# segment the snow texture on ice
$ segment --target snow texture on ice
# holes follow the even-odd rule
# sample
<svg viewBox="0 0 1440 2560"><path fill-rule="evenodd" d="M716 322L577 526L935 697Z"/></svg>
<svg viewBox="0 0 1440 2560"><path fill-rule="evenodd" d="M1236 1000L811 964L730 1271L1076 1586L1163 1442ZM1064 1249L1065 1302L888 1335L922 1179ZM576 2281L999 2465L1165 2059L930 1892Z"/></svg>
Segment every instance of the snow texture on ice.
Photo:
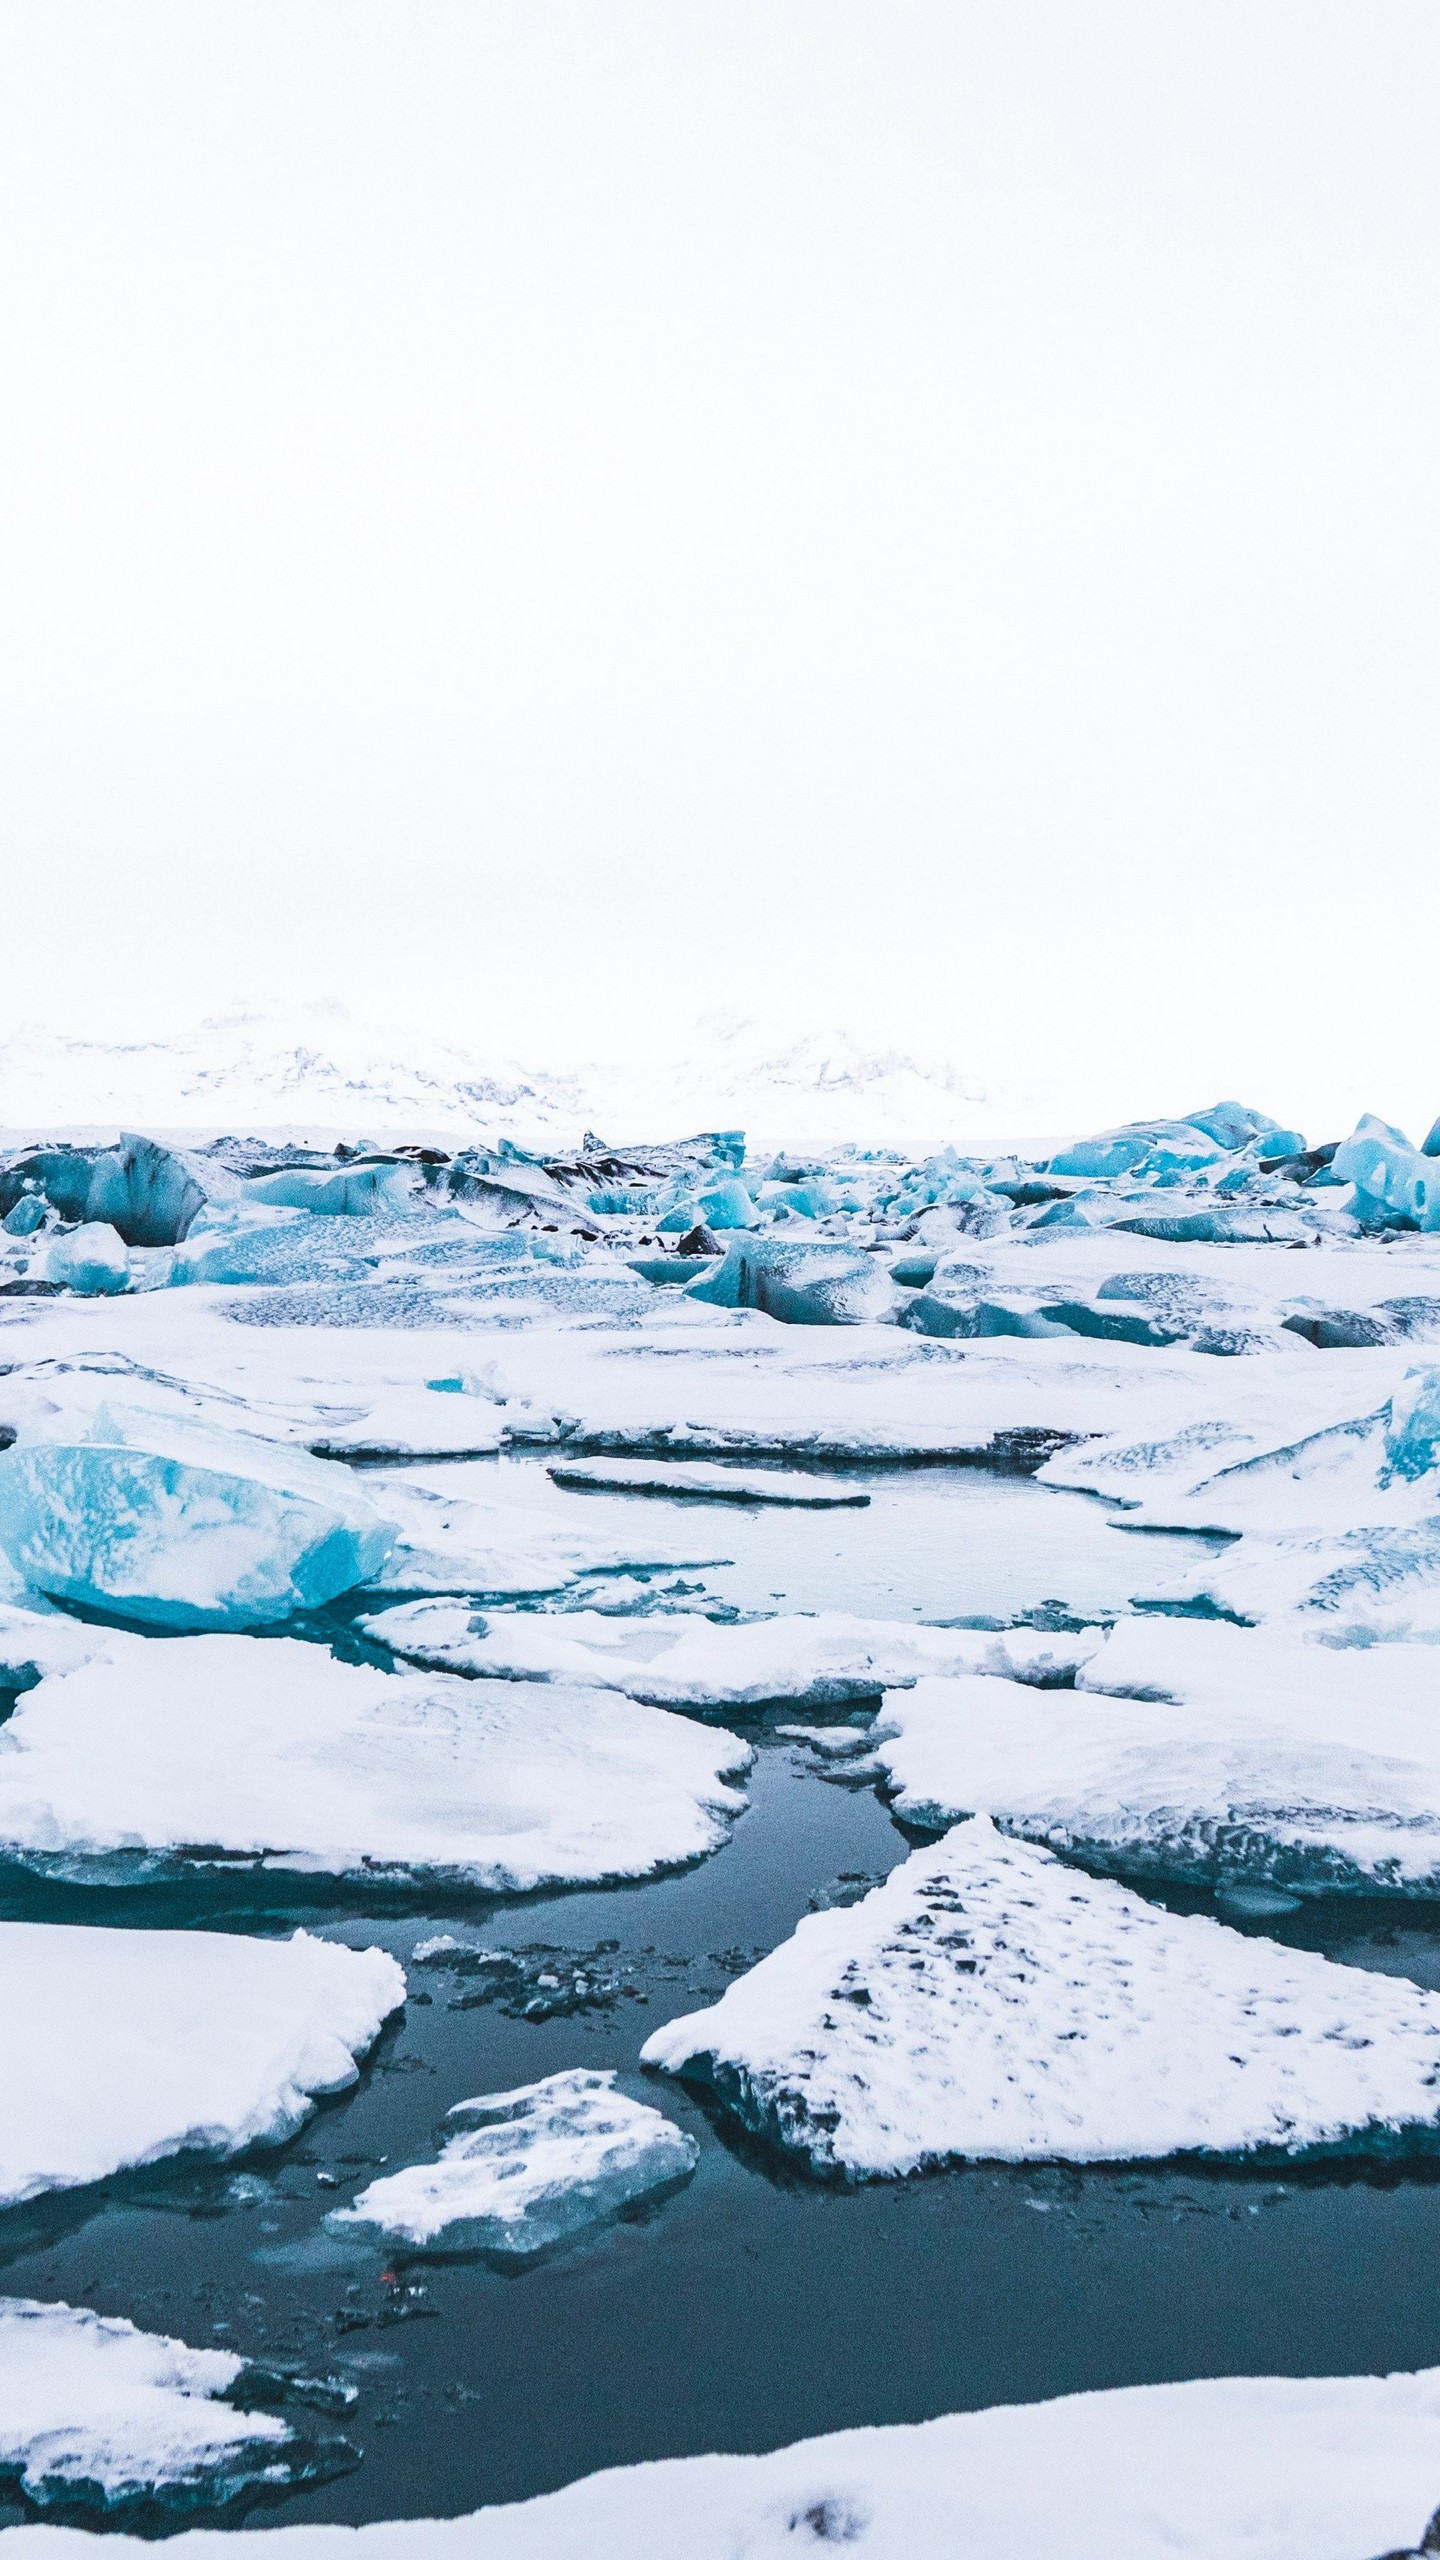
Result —
<svg viewBox="0 0 1440 2560"><path fill-rule="evenodd" d="M719 1728L699 1726L602 1689L475 1682L340 1663L315 1644L216 1635L167 1641L98 1630L90 1657L27 1690L0 1731L0 1854L41 1872L108 1884L242 1860L273 1869L344 1876L357 1885L424 1876L497 1892L651 1874L720 1848L745 1799L726 1781L749 1768L750 1748Z"/></svg>
<svg viewBox="0 0 1440 2560"><path fill-rule="evenodd" d="M636 2102L614 2088L615 2072L578 2069L557 2073L535 2084L463 2102L449 2110L447 2121L462 2124L433 2164L412 2166L373 2182L328 2218L334 2229L369 2226L414 2249L475 2249L521 2260L548 2250L643 2199L670 2190L690 2178L699 2155L695 2141L656 2109Z"/></svg>
<svg viewBox="0 0 1440 2560"><path fill-rule="evenodd" d="M375 1948L357 1952L298 1933L286 1942L197 1932L133 1930L0 1922L0 2013L10 2062L0 2102L0 2206L78 2186L191 2149L229 2156L253 2144L281 2144L310 2116L316 2099L354 2083L358 2062L404 1997L404 1976L392 1957Z"/></svg>
<svg viewBox="0 0 1440 2560"><path fill-rule="evenodd" d="M859 2178L902 2175L952 2160L1134 2160L1186 2153L1392 2149L1440 2138L1440 1996L1232 1932L1208 1918L1177 1918L1108 1881L1089 1878L977 1817L911 1858L856 1906L814 1914L708 2011L663 2025L642 2048L645 2064L708 2082L747 2127L799 2156L817 2173Z"/></svg>
<svg viewBox="0 0 1440 2560"><path fill-rule="evenodd" d="M747 1470L700 1462L657 1466L640 1460L579 1458L551 1463L546 1472L559 1485L674 1498L810 1508L867 1507L871 1497L863 1488L829 1483L815 1476L755 1469Z"/></svg>

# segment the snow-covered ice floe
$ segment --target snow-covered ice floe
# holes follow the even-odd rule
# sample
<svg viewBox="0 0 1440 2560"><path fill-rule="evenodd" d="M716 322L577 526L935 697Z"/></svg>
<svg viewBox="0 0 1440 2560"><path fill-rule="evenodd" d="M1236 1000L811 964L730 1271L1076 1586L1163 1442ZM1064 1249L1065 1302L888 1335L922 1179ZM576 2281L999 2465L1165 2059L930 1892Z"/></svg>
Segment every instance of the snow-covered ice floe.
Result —
<svg viewBox="0 0 1440 2560"><path fill-rule="evenodd" d="M173 2513L231 2505L350 2467L349 2447L308 2445L275 2410L249 2404L245 2359L224 2349L202 2349L64 2304L0 2298L0 2479L12 2480L31 2506L64 2511L80 2507L118 2512L153 2505Z"/></svg>
<svg viewBox="0 0 1440 2560"><path fill-rule="evenodd" d="M357 1488L349 1471L265 1440L119 1406L103 1409L81 1440L35 1439L0 1454L0 1550L27 1583L48 1596L145 1623L176 1629L239 1628L281 1620L304 1608L317 1606L379 1572L396 1532Z"/></svg>
<svg viewBox="0 0 1440 2560"><path fill-rule="evenodd" d="M460 2517L345 2526L281 2525L267 2531L282 2560L678 2560L783 2560L821 2546L850 2545L877 2560L1203 2560L1407 2560L1421 2545L1440 2479L1440 2372L1338 2378L1227 2378L1113 2390L945 2416L917 2425L853 2429L757 2455L710 2454L608 2470L536 2499ZM14 2560L87 2560L94 2544L62 2527L26 2526L14 2538ZM168 2545L183 2560L227 2560L229 2537L191 2530Z"/></svg>
<svg viewBox="0 0 1440 2560"><path fill-rule="evenodd" d="M0 1922L0 2012L9 2062L0 2096L0 2205L12 2205L194 2149L224 2156L287 2140L312 2112L317 2099L353 2084L361 2057L404 1997L404 1975L392 1957L377 1948L358 1952L299 1933L284 1942L196 1932L130 1930Z"/></svg>
<svg viewBox="0 0 1440 2560"><path fill-rule="evenodd" d="M433 2164L411 2166L373 2182L328 2218L333 2229L368 2227L413 2249L478 2250L517 2260L543 2253L638 2202L670 2191L691 2177L699 2155L696 2141L656 2109L636 2102L614 2088L615 2072L578 2069L557 2073L535 2084L462 2102L450 2109L446 2121L460 2126Z"/></svg>
<svg viewBox="0 0 1440 2560"><path fill-rule="evenodd" d="M1149 1615L1124 1619L1104 1638L1079 1641L1074 1687L1042 1691L1009 1678L939 1677L888 1692L878 1723L851 1745L882 1778L903 1820L937 1830L975 1812L990 1814L1003 1828L1124 1876L1231 1887L1263 1884L1298 1893L1350 1892L1440 1899L1440 1726L1435 1649L1411 1644L1340 1652L1228 1623ZM836 1737L821 1733L816 1746L834 1750Z"/></svg>
<svg viewBox="0 0 1440 2560"><path fill-rule="evenodd" d="M586 1681L659 1706L740 1708L781 1701L819 1706L855 1702L931 1674L988 1671L1010 1679L1046 1682L1069 1677L1100 1641L1100 1632L1079 1636L1013 1630L1002 1633L850 1618L832 1612L729 1624L677 1613L626 1619L593 1611L481 1613L455 1601L438 1599L399 1605L361 1619L363 1630L405 1659L480 1677Z"/></svg>
<svg viewBox="0 0 1440 2560"><path fill-rule="evenodd" d="M859 2178L902 2175L954 2160L1134 2160L1188 2153L1362 2151L1440 2145L1440 1995L1238 1934L1207 1918L1175 1918L1111 1882L1089 1878L977 1817L911 1858L859 1904L813 1915L710 2009L663 2025L643 2047L643 2063L709 2084L746 2126L800 2156L817 2173Z"/></svg>
<svg viewBox="0 0 1440 2560"><path fill-rule="evenodd" d="M866 1507L872 1497L862 1489L792 1472L737 1469L703 1461L659 1466L639 1460L578 1458L549 1463L546 1471L557 1484L577 1489L593 1489L683 1499L811 1508Z"/></svg>
<svg viewBox="0 0 1440 2560"><path fill-rule="evenodd" d="M367 1577L368 1589L467 1594L476 1598L531 1597L560 1591L587 1575L650 1568L678 1569L726 1562L715 1535L682 1538L665 1528L653 1511L627 1535L543 1510L517 1492L507 1498L439 1490L434 1485L399 1481L391 1475L375 1483L374 1498L396 1525L395 1542L379 1569Z"/></svg>
<svg viewBox="0 0 1440 2560"><path fill-rule="evenodd" d="M341 1663L315 1644L218 1636L156 1640L109 1630L78 1630L71 1661L26 1690L0 1733L0 1855L44 1873L100 1883L236 1863L348 1878L355 1885L424 1877L500 1893L646 1875L716 1850L745 1799L728 1781L749 1768L751 1749L721 1728L693 1724L602 1689L476 1682ZM27 1641L22 1612L10 1611L0 1629L6 1659L53 1660L51 1622L40 1617Z"/></svg>

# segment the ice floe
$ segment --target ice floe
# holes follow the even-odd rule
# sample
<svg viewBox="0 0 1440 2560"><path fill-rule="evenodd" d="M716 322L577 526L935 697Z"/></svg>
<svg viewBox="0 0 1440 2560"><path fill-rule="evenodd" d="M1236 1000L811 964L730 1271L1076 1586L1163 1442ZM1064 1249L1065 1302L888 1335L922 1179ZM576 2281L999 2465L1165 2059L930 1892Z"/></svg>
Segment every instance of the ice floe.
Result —
<svg viewBox="0 0 1440 2560"><path fill-rule="evenodd" d="M274 2410L247 2404L245 2361L227 2350L197 2347L65 2304L0 2298L0 2478L13 2481L28 2503L43 2510L97 2509L113 2514L151 2505L173 2513L233 2506L259 2493L288 2488L350 2464L349 2448L313 2448Z"/></svg>
<svg viewBox="0 0 1440 2560"><path fill-rule="evenodd" d="M0 2007L11 2064L0 2103L0 2205L13 2205L52 2190L78 2187L186 2150L226 2155L287 2140L312 2112L316 2100L354 2083L361 2057L404 1997L404 1976L392 1957L375 1948L358 1952L299 1933L284 1942L183 1931L116 1929L0 1922Z"/></svg>
<svg viewBox="0 0 1440 2560"><path fill-rule="evenodd" d="M1349 2377L1208 2379L1095 2392L814 2437L762 2455L709 2454L607 2470L522 2504L486 2508L468 2516L347 2525L275 2525L266 2535L289 2560L609 2560L784 2560L809 2546L856 2545L872 2560L992 2560L1011 2551L1027 2560L1388 2560L1419 2553L1440 2478L1440 2372ZM15 2560L85 2560L94 2543L62 2527L24 2526L14 2535ZM226 2560L220 2535L189 2531L169 2545L183 2560Z"/></svg>
<svg viewBox="0 0 1440 2560"><path fill-rule="evenodd" d="M345 1877L355 1885L427 1877L490 1892L645 1875L718 1849L745 1799L730 1782L750 1766L750 1748L718 1727L702 1727L602 1689L470 1681L341 1663L317 1645L217 1635L167 1640L90 1630L96 1639L86 1658L27 1689L0 1731L0 1855L42 1873L118 1885L151 1875L239 1865ZM23 1657L26 1636L12 1621L8 1648Z"/></svg>
<svg viewBox="0 0 1440 2560"><path fill-rule="evenodd" d="M618 2092L613 2071L569 2070L524 2087L466 2101L450 2109L446 2121L460 2125L433 2164L411 2166L373 2182L328 2219L335 2230L367 2226L414 2249L475 2249L517 2261L547 2251L643 2200L671 2191L691 2176L699 2156L697 2143L665 2115Z"/></svg>
<svg viewBox="0 0 1440 2560"><path fill-rule="evenodd" d="M1076 1666L1076 1687L1041 1691L1006 1678L933 1678L889 1695L870 1735L855 1737L907 1822L939 1829L972 1812L1122 1876L1220 1886L1269 1884L1291 1893L1342 1892L1440 1898L1440 1740L1433 1650L1419 1646L1333 1651L1222 1623L1159 1616L1125 1619Z"/></svg>
<svg viewBox="0 0 1440 2560"><path fill-rule="evenodd" d="M398 1606L363 1618L363 1629L404 1659L482 1677L539 1680L580 1680L617 1689L656 1706L744 1708L781 1700L818 1706L851 1703L935 1673L980 1671L1045 1682L1069 1677L1100 1641L1100 1632L1075 1636L1018 1629L1000 1633L848 1618L837 1614L777 1617L732 1624L667 1612L632 1620L572 1609L558 1615L535 1612L472 1612L462 1603L436 1599Z"/></svg>
<svg viewBox="0 0 1440 2560"><path fill-rule="evenodd" d="M866 1507L871 1496L863 1489L792 1472L734 1469L715 1464L695 1463L658 1467L640 1460L578 1458L550 1463L546 1471L558 1485L580 1489L597 1489L673 1498L812 1508Z"/></svg>
<svg viewBox="0 0 1440 2560"><path fill-rule="evenodd" d="M709 2010L663 2025L642 2048L645 2064L708 2083L746 2126L799 2156L817 2173L859 2178L902 2175L950 2160L1131 2160L1181 2154L1387 2149L1440 2141L1440 1996L1235 1933L1206 1918L1178 1918L974 1818L911 1858L859 1904L813 1915Z"/></svg>

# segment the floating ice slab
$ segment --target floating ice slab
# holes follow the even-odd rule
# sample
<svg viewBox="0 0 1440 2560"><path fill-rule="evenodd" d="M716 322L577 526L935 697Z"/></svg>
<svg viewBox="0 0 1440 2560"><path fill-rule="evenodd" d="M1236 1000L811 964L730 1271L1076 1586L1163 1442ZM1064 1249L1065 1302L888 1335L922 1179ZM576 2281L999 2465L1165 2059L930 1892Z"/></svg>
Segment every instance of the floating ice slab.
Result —
<svg viewBox="0 0 1440 2560"><path fill-rule="evenodd" d="M358 2062L404 1995L404 1976L392 1957L375 1948L357 1952L298 1933L286 1942L195 1932L121 1930L12 1922L0 1924L0 2006L11 2063L0 2102L0 2206L78 2186L191 2149L228 2156L250 2145L284 2142L310 2116L316 2099L354 2083Z"/></svg>
<svg viewBox="0 0 1440 2560"><path fill-rule="evenodd" d="M333 2228L369 2226L413 2248L475 2249L520 2259L545 2251L646 2197L674 2188L692 2175L699 2153L695 2141L656 2109L634 2102L614 2088L614 2071L570 2070L532 2085L461 2103L446 2118L467 2127L453 2135L434 2165L410 2167L373 2182L329 2219Z"/></svg>
<svg viewBox="0 0 1440 2560"><path fill-rule="evenodd" d="M349 2526L272 2525L265 2536L284 2560L677 2560L784 2560L808 2546L855 2545L876 2560L1188 2560L1404 2560L1424 2535L1440 2470L1440 2372L1332 2379L1221 2379L1123 2389L946 2416L918 2425L853 2429L756 2456L709 2455L610 2469L523 2504L484 2509L468 2517ZM14 2560L92 2560L93 2541L60 2528L19 2527ZM227 2560L229 2537L190 2531L167 2546L183 2560Z"/></svg>
<svg viewBox="0 0 1440 2560"><path fill-rule="evenodd" d="M118 1406L102 1410L84 1440L33 1440L0 1456L0 1547L24 1580L45 1595L140 1622L173 1628L235 1628L281 1620L300 1609L318 1606L379 1571L396 1535L345 1471L271 1442Z"/></svg>
<svg viewBox="0 0 1440 2560"><path fill-rule="evenodd" d="M0 1732L0 1853L36 1871L106 1884L239 1861L273 1869L344 1876L359 1884L427 1876L490 1892L645 1875L718 1849L745 1800L725 1781L747 1769L752 1753L734 1737L597 1689L475 1682L341 1664L316 1645L219 1636L161 1641L111 1632L87 1661L27 1691Z"/></svg>
<svg viewBox="0 0 1440 2560"><path fill-rule="evenodd" d="M1440 1897L1440 1750L1434 1649L1413 1646L1334 1652L1223 1624L1158 1616L1123 1621L1079 1668L1077 1689L1041 1692L1006 1679L937 1678L889 1695L869 1741L901 1818L938 1829L974 1812L992 1815L1007 1831L1063 1849L1119 1875L1227 1887L1264 1884L1294 1891Z"/></svg>
<svg viewBox="0 0 1440 2560"><path fill-rule="evenodd" d="M364 1630L405 1659L474 1676L538 1680L580 1680L615 1688L654 1705L673 1707L753 1706L781 1700L818 1706L853 1702L938 1672L993 1672L1006 1679L1048 1681L1069 1677L1101 1641L1100 1633L1044 1635L1018 1629L1001 1633L857 1619L831 1614L780 1617L741 1624L716 1623L692 1614L621 1619L591 1611L476 1613L454 1601L434 1600L399 1606L361 1620Z"/></svg>
<svg viewBox="0 0 1440 2560"><path fill-rule="evenodd" d="M896 2176L955 2159L1131 2160L1189 2153L1387 2149L1440 2138L1440 1996L1237 1934L1206 1918L1176 1918L1107 1881L1091 1879L979 1818L961 1824L853 1907L815 1914L709 2011L663 2025L642 2048L645 2064L708 2082L746 2126L802 2157L815 2172L857 2178Z"/></svg>
<svg viewBox="0 0 1440 2560"><path fill-rule="evenodd" d="M238 2355L143 2332L123 2318L104 2318L85 2308L0 2299L0 2477L13 2478L30 2502L43 2507L120 2509L152 2501L174 2510L226 2504L257 2489L286 2487L297 2479L294 2430L276 2414L236 2407L221 2397L246 2370Z"/></svg>
<svg viewBox="0 0 1440 2560"><path fill-rule="evenodd" d="M867 1507L871 1497L863 1488L827 1483L817 1477L776 1471L738 1469L704 1462L657 1465L640 1460L580 1459L550 1463L546 1472L561 1486L686 1499L811 1508Z"/></svg>
<svg viewBox="0 0 1440 2560"><path fill-rule="evenodd" d="M375 1483L375 1501L397 1525L396 1541L379 1570L368 1577L371 1589L472 1594L478 1598L535 1595L559 1591L585 1574L660 1566L675 1568L725 1563L714 1533L695 1532L683 1539L654 1512L635 1514L628 1536L589 1526L589 1518L558 1516L517 1498L487 1500L441 1492L429 1486L393 1476Z"/></svg>

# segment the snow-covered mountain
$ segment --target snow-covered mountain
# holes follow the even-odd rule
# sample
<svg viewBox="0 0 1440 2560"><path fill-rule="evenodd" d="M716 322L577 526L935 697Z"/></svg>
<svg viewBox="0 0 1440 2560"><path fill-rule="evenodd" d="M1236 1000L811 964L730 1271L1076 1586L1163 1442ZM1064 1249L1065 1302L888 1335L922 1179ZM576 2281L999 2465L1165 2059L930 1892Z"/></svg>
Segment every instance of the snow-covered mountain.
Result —
<svg viewBox="0 0 1440 2560"><path fill-rule="evenodd" d="M0 1128L12 1133L126 1127L201 1134L282 1127L324 1138L404 1134L499 1139L553 1151L578 1147L588 1129L615 1145L706 1127L744 1127L756 1142L787 1145L1011 1143L1056 1122L1029 1093L994 1096L943 1059L868 1045L850 1032L792 1034L742 1016L709 1017L682 1034L663 1034L649 1055L550 1066L531 1064L328 1004L260 1007L215 1015L182 1032L146 1038L77 1035L38 1024L20 1027L0 1043Z"/></svg>

